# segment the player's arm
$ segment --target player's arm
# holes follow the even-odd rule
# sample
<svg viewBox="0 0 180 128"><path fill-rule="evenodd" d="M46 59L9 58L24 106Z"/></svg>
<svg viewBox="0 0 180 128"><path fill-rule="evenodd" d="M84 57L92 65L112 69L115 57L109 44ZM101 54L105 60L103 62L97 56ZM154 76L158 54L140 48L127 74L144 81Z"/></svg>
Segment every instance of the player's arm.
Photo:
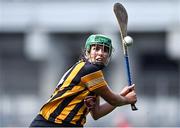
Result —
<svg viewBox="0 0 180 128"><path fill-rule="evenodd" d="M108 114L113 111L116 107L117 106L112 106L111 104L107 103L101 104L100 106L100 99L98 96L95 100L95 97L87 97L86 101L85 99L86 106L87 104L90 109L91 116L96 120ZM134 89L134 84L133 87L126 87L121 91L120 95L123 97L127 97L129 95L127 94L131 92L130 91Z"/></svg>
<svg viewBox="0 0 180 128"><path fill-rule="evenodd" d="M128 86L130 87L126 88L127 93L126 96L125 96L121 94L117 94L112 91L108 86L103 86L92 91L94 92L98 95L100 96L111 105L114 106L120 106L130 104L135 103L137 99L136 98L136 94L134 90L134 85L132 86Z"/></svg>
<svg viewBox="0 0 180 128"><path fill-rule="evenodd" d="M94 120L96 120L108 114L113 111L116 107L109 104L110 103L105 103L101 105L100 104L100 99L99 95L96 99L94 106L92 107L90 111L91 115L92 116Z"/></svg>
<svg viewBox="0 0 180 128"><path fill-rule="evenodd" d="M128 88L132 88L131 90L132 90L126 97L119 94L113 92L108 86L104 78L103 74L101 70L99 70L94 72L93 72L86 75L81 78L82 82L85 84L88 89L88 90L93 92L97 95L100 96L111 105L114 106L120 106L128 104L131 104L136 102L136 95L134 89L133 90L134 86Z"/></svg>

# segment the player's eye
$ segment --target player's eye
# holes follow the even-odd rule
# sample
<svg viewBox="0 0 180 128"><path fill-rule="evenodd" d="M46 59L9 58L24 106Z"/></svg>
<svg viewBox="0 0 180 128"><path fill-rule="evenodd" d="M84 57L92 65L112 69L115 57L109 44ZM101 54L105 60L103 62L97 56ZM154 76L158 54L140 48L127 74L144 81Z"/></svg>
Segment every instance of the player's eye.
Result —
<svg viewBox="0 0 180 128"><path fill-rule="evenodd" d="M96 51L96 47L94 46L93 45L92 50Z"/></svg>
<svg viewBox="0 0 180 128"><path fill-rule="evenodd" d="M95 47L96 51L98 51L102 48L99 46L97 46Z"/></svg>
<svg viewBox="0 0 180 128"><path fill-rule="evenodd" d="M96 51L97 53L100 49L101 50L106 53L109 53L109 47L100 45L94 45L96 46L92 46L92 50Z"/></svg>
<svg viewBox="0 0 180 128"><path fill-rule="evenodd" d="M97 51L101 50L99 49L101 48L97 45L93 45L95 46L92 46L92 50Z"/></svg>
<svg viewBox="0 0 180 128"><path fill-rule="evenodd" d="M109 53L109 48L105 46L104 48L104 52Z"/></svg>

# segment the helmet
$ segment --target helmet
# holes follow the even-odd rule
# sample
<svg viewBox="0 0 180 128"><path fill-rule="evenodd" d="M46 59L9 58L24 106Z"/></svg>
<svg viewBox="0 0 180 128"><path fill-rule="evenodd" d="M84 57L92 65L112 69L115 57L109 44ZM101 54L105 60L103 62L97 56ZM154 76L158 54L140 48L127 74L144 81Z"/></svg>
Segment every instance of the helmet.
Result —
<svg viewBox="0 0 180 128"><path fill-rule="evenodd" d="M89 51L91 46L91 45L95 44L104 45L109 48L109 56L111 56L113 46L112 48L112 46L111 39L104 35L98 34L92 34L94 35L90 35L86 41L85 47L86 51Z"/></svg>

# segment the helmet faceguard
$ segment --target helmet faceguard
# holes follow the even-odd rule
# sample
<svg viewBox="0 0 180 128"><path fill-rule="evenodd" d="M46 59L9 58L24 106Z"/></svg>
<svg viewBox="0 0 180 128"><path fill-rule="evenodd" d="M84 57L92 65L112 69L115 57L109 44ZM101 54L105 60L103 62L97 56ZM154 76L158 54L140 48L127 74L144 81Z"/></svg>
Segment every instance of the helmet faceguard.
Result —
<svg viewBox="0 0 180 128"><path fill-rule="evenodd" d="M86 59L90 60L88 59L90 59L88 56L90 52L91 48L94 44L94 46L100 45L103 46L103 50L106 50L106 53L108 49L108 57L106 61L103 65L107 65L108 64L111 57L113 47L112 46L111 39L106 36L99 34L95 34L97 35L93 35L89 36L89 37L86 42L85 47L85 55ZM98 64L99 64L98 62L89 60L93 63Z"/></svg>

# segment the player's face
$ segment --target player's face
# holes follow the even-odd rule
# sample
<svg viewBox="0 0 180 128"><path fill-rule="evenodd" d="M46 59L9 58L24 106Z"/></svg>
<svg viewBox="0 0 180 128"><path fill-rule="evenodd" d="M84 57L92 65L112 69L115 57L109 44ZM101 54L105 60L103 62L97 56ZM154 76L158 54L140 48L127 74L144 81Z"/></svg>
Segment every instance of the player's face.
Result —
<svg viewBox="0 0 180 128"><path fill-rule="evenodd" d="M92 45L91 48L89 55L89 61L93 63L101 64L106 65L107 62L109 57L109 48L103 45L94 44L96 45Z"/></svg>

